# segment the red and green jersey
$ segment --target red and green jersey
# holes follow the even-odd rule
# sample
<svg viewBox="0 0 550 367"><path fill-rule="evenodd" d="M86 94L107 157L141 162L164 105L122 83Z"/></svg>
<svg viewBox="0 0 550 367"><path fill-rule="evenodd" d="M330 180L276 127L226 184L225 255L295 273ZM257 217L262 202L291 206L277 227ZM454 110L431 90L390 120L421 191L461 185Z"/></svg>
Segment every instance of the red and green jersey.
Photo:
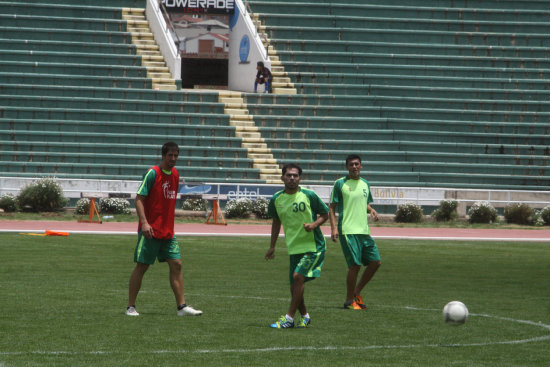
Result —
<svg viewBox="0 0 550 367"><path fill-rule="evenodd" d="M137 192L138 195L145 196L148 198L144 201L145 207L145 214L148 222L153 229L155 238L162 239L172 239L174 236L174 220L176 200L179 184L179 172L174 168L169 172L164 171L158 166L154 166L146 172L143 177L142 182ZM138 231L141 229L141 223L139 223Z"/></svg>
<svg viewBox="0 0 550 367"><path fill-rule="evenodd" d="M298 192L294 194L287 194L283 190L274 194L268 206L268 215L273 218L280 220L283 226L285 237L285 241L290 255L311 252L325 251L325 238L319 226L309 233L304 228L304 223L311 223L315 221L318 214L328 213L328 208L318 196L315 192L300 187Z"/></svg>
<svg viewBox="0 0 550 367"><path fill-rule="evenodd" d="M338 223L338 229L339 233L344 235L349 234L370 234L370 229L368 223L368 215L367 208L369 203L373 202L368 181L362 178L355 180L348 177L344 177L337 180L334 185L331 195L330 204L336 203L338 207L339 218Z"/></svg>

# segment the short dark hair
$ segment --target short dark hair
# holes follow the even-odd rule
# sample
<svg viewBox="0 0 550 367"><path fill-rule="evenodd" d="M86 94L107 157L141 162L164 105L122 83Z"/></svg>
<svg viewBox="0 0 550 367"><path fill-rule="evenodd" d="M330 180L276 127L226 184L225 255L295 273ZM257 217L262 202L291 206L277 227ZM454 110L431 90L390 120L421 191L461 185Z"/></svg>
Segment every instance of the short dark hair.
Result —
<svg viewBox="0 0 550 367"><path fill-rule="evenodd" d="M282 168L282 175L286 175L285 174L288 169L298 169L299 175L300 177L302 174L302 168L296 164L292 163L288 163L290 164L285 164Z"/></svg>
<svg viewBox="0 0 550 367"><path fill-rule="evenodd" d="M349 161L353 160L358 159L361 164L361 160L360 156L359 156L355 154L351 154L346 157L346 165L347 165Z"/></svg>
<svg viewBox="0 0 550 367"><path fill-rule="evenodd" d="M264 68L264 63L262 61L258 61L257 64L257 66L259 66L263 68Z"/></svg>
<svg viewBox="0 0 550 367"><path fill-rule="evenodd" d="M166 142L162 147L162 156L165 156L169 151L174 150L178 151L179 154L179 146L174 142Z"/></svg>

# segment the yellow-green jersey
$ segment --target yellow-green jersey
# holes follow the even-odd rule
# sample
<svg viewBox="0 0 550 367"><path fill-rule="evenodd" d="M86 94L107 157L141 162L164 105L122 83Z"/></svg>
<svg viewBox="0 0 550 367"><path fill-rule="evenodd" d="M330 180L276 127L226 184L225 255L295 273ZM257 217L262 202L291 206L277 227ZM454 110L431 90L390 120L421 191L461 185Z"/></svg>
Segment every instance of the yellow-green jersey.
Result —
<svg viewBox="0 0 550 367"><path fill-rule="evenodd" d="M339 218L338 223L338 232L343 235L350 234L370 234L370 229L368 223L368 215L367 208L369 203L373 202L368 181L362 178L355 180L348 177L344 177L337 180L333 187L330 200L331 204L335 203L338 207Z"/></svg>
<svg viewBox="0 0 550 367"><path fill-rule="evenodd" d="M294 194L287 194L282 190L274 194L268 206L268 215L273 218L278 219L282 224L284 231L286 244L290 255L311 252L325 251L325 238L319 226L309 233L304 228L304 223L311 223L315 221L318 214L328 213L328 208L324 202L313 191L300 187L298 191Z"/></svg>

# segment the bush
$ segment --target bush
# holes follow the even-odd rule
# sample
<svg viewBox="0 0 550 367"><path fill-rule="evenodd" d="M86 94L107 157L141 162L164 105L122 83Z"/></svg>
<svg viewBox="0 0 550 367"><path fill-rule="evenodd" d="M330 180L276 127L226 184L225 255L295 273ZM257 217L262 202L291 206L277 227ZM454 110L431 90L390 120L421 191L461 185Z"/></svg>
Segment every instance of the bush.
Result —
<svg viewBox="0 0 550 367"><path fill-rule="evenodd" d="M495 208L491 204L486 201L480 201L482 202L477 202L470 208L468 212L469 218L470 223L493 223L497 218L497 212Z"/></svg>
<svg viewBox="0 0 550 367"><path fill-rule="evenodd" d="M395 222L413 223L422 222L424 214L422 208L416 204L412 202L408 202L397 207L395 215Z"/></svg>
<svg viewBox="0 0 550 367"><path fill-rule="evenodd" d="M129 201L123 198L107 198L102 200L101 198L99 208L101 213L112 214L130 214L130 205Z"/></svg>
<svg viewBox="0 0 550 367"><path fill-rule="evenodd" d="M267 219L268 217L267 211L269 202L269 200L265 198L260 197L253 201L252 202L251 207L251 211L255 214L257 218L263 219Z"/></svg>
<svg viewBox="0 0 550 367"><path fill-rule="evenodd" d="M0 209L2 209L6 212L15 212L17 209L17 202L16 197L12 194L6 194L1 197L0 198Z"/></svg>
<svg viewBox="0 0 550 367"><path fill-rule="evenodd" d="M434 211L431 215L436 221L447 221L456 220L458 216L457 211L457 205L458 205L457 201L451 200L444 200L440 202L440 207Z"/></svg>
<svg viewBox="0 0 550 367"><path fill-rule="evenodd" d="M540 211L538 212L539 216L542 220L545 225L550 225L550 206L547 206Z"/></svg>
<svg viewBox="0 0 550 367"><path fill-rule="evenodd" d="M244 218L248 216L251 210L252 202L250 199L243 198L239 199L230 200L226 203L225 210L225 216L228 218Z"/></svg>
<svg viewBox="0 0 550 367"><path fill-rule="evenodd" d="M42 178L24 187L21 191L17 198L17 203L20 208L25 211L40 212L53 212L61 210L69 202L63 195L62 187L52 178Z"/></svg>
<svg viewBox="0 0 550 367"><path fill-rule="evenodd" d="M78 200L75 206L75 214L85 214L89 213L90 205L90 200L86 198L83 198Z"/></svg>
<svg viewBox="0 0 550 367"><path fill-rule="evenodd" d="M525 204L514 203L516 204L511 204L505 207L503 213L507 223L512 223L526 225L534 225L536 218L536 213L534 209Z"/></svg>
<svg viewBox="0 0 550 367"><path fill-rule="evenodd" d="M199 198L193 199L194 198L184 199L182 206L183 211L184 210L197 211L206 211L207 209L208 204L207 200Z"/></svg>

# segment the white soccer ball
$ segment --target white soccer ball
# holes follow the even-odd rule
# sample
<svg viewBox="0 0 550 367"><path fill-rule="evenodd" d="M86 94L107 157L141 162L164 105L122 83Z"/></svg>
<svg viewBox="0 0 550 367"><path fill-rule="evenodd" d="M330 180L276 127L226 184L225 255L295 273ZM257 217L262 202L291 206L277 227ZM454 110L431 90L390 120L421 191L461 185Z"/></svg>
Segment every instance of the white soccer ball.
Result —
<svg viewBox="0 0 550 367"><path fill-rule="evenodd" d="M446 323L453 325L459 325L464 324L467 318L469 313L467 308L465 304L459 301L452 301L447 303L443 309L443 317Z"/></svg>

